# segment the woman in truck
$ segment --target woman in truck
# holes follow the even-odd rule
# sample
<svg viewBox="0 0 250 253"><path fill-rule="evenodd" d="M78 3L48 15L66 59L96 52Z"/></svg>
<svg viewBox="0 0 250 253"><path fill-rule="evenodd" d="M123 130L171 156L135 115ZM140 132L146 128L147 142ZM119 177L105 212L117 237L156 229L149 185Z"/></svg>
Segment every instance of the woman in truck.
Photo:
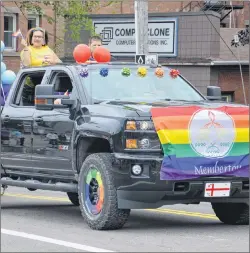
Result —
<svg viewBox="0 0 250 253"><path fill-rule="evenodd" d="M51 48L48 45L48 32L43 29L39 27L35 28L33 28L28 31L27 38L26 40L22 38L21 43L24 47L24 48L21 52L20 56L21 60L21 64L25 67L34 67L50 65L54 64L61 63L61 61Z"/></svg>
<svg viewBox="0 0 250 253"><path fill-rule="evenodd" d="M21 43L24 47L24 48L21 52L20 56L21 60L21 67L36 67L56 64L61 62L61 61L51 48L48 45L48 32L38 26L37 28L33 28L28 31L26 40L22 38ZM28 96L32 95L33 98L35 91L35 84L32 79L28 77L25 82L24 88L23 97L23 101L26 101Z"/></svg>

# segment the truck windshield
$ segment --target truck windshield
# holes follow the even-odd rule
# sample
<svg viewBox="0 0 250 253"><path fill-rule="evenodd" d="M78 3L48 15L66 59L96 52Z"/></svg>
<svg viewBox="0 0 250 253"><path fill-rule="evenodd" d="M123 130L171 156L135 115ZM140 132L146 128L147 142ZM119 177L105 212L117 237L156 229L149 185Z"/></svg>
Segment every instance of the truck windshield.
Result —
<svg viewBox="0 0 250 253"><path fill-rule="evenodd" d="M138 76L137 71L138 67L130 67L131 75L126 77L122 75L122 68L113 68L109 65L108 73L105 77L100 74L101 67L96 69L91 69L87 77L80 77L82 84L86 87L87 91L92 98L100 101L113 100L140 101L174 100L195 101L200 101L205 99L188 84L185 80L178 76L179 77L174 78L170 76L170 71L168 68L164 68L164 76L160 78L155 75L155 68L147 68L147 73L145 77ZM77 68L78 74L82 69L79 65Z"/></svg>

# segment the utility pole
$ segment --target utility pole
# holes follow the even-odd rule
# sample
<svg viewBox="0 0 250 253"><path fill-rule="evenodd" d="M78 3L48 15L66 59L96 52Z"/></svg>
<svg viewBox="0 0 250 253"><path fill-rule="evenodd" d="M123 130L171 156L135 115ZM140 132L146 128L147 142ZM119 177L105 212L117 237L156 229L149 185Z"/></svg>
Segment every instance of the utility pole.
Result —
<svg viewBox="0 0 250 253"><path fill-rule="evenodd" d="M134 0L135 21L135 28L136 46L136 54L148 54L148 0Z"/></svg>
<svg viewBox="0 0 250 253"><path fill-rule="evenodd" d="M249 43L248 41L249 49L249 86L250 84L250 17L249 20L248 26L249 38ZM250 3L248 3L249 9L249 14L250 12ZM248 94L248 98L249 100L249 92ZM248 100L248 104L250 103Z"/></svg>
<svg viewBox="0 0 250 253"><path fill-rule="evenodd" d="M0 43L2 39L4 42L4 33L2 31L2 21L3 23L2 16L3 16L2 13L2 0L0 0ZM2 128L1 115L2 111L2 107L0 104L0 162L2 165L1 156L1 148L2 144L1 146L2 141L1 139L2 135L2 131L1 126ZM1 187L2 189L2 183L0 186L0 192L2 195ZM1 74L0 76L0 87L1 85ZM1 72L1 64L0 66L0 74Z"/></svg>
<svg viewBox="0 0 250 253"><path fill-rule="evenodd" d="M57 7L58 3L56 0L54 3L54 47L56 54L57 52L57 38L56 34L57 28Z"/></svg>

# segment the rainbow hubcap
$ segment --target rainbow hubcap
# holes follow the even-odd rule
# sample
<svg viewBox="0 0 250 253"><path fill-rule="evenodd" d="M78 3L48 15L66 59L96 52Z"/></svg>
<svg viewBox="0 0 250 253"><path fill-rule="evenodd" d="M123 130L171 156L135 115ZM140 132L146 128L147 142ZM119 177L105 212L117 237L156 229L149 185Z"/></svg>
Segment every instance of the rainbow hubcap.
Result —
<svg viewBox="0 0 250 253"><path fill-rule="evenodd" d="M85 203L88 210L91 214L96 215L100 213L103 207L104 195L104 189L102 180L100 172L96 169L95 168L91 168L88 173L86 178L85 189Z"/></svg>

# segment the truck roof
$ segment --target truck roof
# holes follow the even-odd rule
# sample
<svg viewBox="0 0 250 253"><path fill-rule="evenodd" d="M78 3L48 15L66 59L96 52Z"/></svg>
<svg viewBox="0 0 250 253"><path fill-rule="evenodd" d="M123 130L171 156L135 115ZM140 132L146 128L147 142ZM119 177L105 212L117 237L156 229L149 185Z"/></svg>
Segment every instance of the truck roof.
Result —
<svg viewBox="0 0 250 253"><path fill-rule="evenodd" d="M27 69L36 69L47 68L51 68L61 66L69 67L70 66L90 66L94 68L94 66L106 65L111 66L135 66L133 67L139 66L137 67L141 66L153 68L162 67L167 68L169 67L162 66L158 64L158 65L151 64L147 64L141 65L134 62L130 62L114 61L116 62L100 63L83 63L81 64L73 62L65 62L52 65L44 66L26 67L21 68L24 70Z"/></svg>

